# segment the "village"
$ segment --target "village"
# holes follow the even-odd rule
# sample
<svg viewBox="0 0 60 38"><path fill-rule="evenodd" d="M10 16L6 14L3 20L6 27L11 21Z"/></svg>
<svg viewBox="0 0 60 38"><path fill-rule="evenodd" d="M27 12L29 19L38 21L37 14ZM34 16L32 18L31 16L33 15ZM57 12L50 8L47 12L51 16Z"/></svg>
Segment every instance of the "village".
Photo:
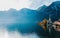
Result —
<svg viewBox="0 0 60 38"><path fill-rule="evenodd" d="M38 23L44 30L46 32L47 38L59 38L60 36L59 37L60 31L60 19L59 19L56 21L52 22L51 18L49 17L48 21L47 19L45 19L41 22Z"/></svg>

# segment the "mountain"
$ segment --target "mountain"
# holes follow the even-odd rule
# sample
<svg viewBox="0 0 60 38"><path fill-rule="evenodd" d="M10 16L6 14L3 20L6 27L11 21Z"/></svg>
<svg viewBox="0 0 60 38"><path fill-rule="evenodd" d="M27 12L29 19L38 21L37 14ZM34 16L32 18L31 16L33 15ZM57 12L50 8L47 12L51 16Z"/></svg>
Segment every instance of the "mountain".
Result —
<svg viewBox="0 0 60 38"><path fill-rule="evenodd" d="M56 1L54 2L43 10L43 9L40 10L39 13L43 14L45 17L43 17L48 19L49 17L50 16L53 22L54 21L55 21L59 19L60 19L60 1ZM44 11L40 12L42 10ZM55 20L53 20L53 19L54 19Z"/></svg>
<svg viewBox="0 0 60 38"><path fill-rule="evenodd" d="M60 1L55 1L57 2L54 2L48 7L46 11L50 13L49 14L51 15L52 21L54 19L55 22L56 20L60 19Z"/></svg>
<svg viewBox="0 0 60 38"><path fill-rule="evenodd" d="M46 18L47 20L48 18L48 13L45 11L48 6L44 5L40 7L37 9L37 10L39 14L40 18L39 16L39 20L41 20L41 21Z"/></svg>
<svg viewBox="0 0 60 38"><path fill-rule="evenodd" d="M39 15L39 14L37 10L27 9L29 8L24 8L22 9L17 11L16 9L11 9L7 11L0 11L0 27L4 27L7 28L7 29L9 32L14 31L17 29L19 33L20 31L22 34L27 33L34 33L32 32L39 34L39 33L42 34L43 32L42 28L39 26L38 26L37 22L38 22L43 19L42 18L41 16L43 15Z"/></svg>
<svg viewBox="0 0 60 38"><path fill-rule="evenodd" d="M23 21L25 20L25 22L30 22L30 23L38 21L38 14L36 10L26 9L28 8L24 8L19 11L18 12L20 13L21 17L20 19Z"/></svg>
<svg viewBox="0 0 60 38"><path fill-rule="evenodd" d="M37 10L41 12L45 10L48 6L44 5L42 6L37 9Z"/></svg>
<svg viewBox="0 0 60 38"><path fill-rule="evenodd" d="M29 23L37 22L39 17L38 18L38 14L36 10L26 9L28 8L24 8L18 11L14 9L11 9L5 12L6 11L2 11L2 13L0 10L0 15L1 13L0 18L9 19L10 18L11 19L15 19L17 21L15 22L23 23L27 23L31 22Z"/></svg>
<svg viewBox="0 0 60 38"><path fill-rule="evenodd" d="M55 20L57 20L60 16L60 12L59 14L60 10L60 1L55 1L57 2L53 2L52 4L48 6L44 5L41 7L40 6L37 10L27 9L29 8L24 8L18 11L15 9L11 9L7 11L0 11L0 19L5 19L3 20L8 19L9 19L13 20L13 18L15 22L22 23L28 23L28 22L32 23L35 22L33 23L41 21L45 18L47 18L48 20L50 14L51 16L51 18ZM58 15L58 16L57 17L57 15Z"/></svg>

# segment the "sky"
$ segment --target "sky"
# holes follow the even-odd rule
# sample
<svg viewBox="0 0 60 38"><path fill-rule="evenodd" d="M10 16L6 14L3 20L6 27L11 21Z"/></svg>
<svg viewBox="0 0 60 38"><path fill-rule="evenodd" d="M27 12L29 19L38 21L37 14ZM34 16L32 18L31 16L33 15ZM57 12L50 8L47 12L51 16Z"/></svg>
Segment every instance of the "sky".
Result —
<svg viewBox="0 0 60 38"><path fill-rule="evenodd" d="M36 9L43 5L49 6L52 2L56 1L58 0L31 0L32 2L30 6L31 7L34 9Z"/></svg>
<svg viewBox="0 0 60 38"><path fill-rule="evenodd" d="M24 8L36 9L41 6L44 5L48 5L52 3L54 1L58 1L56 0L0 0L0 10L7 10L11 8L17 9L18 10Z"/></svg>

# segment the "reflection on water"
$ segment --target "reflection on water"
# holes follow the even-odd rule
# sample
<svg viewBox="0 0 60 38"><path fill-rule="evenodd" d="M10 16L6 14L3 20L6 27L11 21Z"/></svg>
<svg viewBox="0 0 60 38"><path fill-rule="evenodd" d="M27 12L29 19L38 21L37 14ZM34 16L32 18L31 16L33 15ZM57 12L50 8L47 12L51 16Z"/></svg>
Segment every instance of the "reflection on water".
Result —
<svg viewBox="0 0 60 38"><path fill-rule="evenodd" d="M22 34L17 31L18 30L12 31L9 32L6 28L0 28L0 38L39 38L37 34L36 33L26 34Z"/></svg>

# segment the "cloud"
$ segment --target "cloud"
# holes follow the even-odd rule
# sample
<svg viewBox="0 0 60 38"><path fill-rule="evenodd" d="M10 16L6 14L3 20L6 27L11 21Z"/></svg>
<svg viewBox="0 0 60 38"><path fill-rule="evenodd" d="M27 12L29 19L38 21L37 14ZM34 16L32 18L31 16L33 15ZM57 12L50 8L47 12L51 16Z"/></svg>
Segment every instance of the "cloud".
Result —
<svg viewBox="0 0 60 38"><path fill-rule="evenodd" d="M43 5L48 5L52 3L54 1L58 1L56 0L44 0L46 1L42 0L0 0L0 10L9 10L7 9L13 8L18 10L24 8L36 9L37 8Z"/></svg>
<svg viewBox="0 0 60 38"><path fill-rule="evenodd" d="M28 8L31 3L29 0L0 0L0 10L7 10L11 8L13 8L18 10L22 8Z"/></svg>

